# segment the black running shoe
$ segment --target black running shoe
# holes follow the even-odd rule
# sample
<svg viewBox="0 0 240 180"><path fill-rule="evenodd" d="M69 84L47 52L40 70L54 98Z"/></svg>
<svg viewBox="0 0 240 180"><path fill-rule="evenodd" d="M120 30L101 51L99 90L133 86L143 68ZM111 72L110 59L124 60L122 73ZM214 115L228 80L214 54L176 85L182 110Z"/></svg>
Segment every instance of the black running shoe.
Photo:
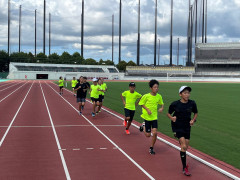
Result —
<svg viewBox="0 0 240 180"><path fill-rule="evenodd" d="M149 152L150 154L155 155L155 153L152 147L152 150L150 147Z"/></svg>
<svg viewBox="0 0 240 180"><path fill-rule="evenodd" d="M141 126L139 128L140 132L143 132L144 128L143 127L145 126L145 122L143 122Z"/></svg>

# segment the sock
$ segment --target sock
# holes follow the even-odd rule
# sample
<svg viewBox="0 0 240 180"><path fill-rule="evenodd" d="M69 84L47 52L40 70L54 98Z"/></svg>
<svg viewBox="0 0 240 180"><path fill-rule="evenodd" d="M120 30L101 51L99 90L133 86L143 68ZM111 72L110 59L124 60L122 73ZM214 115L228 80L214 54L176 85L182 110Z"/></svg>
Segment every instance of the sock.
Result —
<svg viewBox="0 0 240 180"><path fill-rule="evenodd" d="M184 152L180 151L180 155L183 167L183 171L186 166L186 152Z"/></svg>
<svg viewBox="0 0 240 180"><path fill-rule="evenodd" d="M153 147L150 147L151 150L153 150Z"/></svg>

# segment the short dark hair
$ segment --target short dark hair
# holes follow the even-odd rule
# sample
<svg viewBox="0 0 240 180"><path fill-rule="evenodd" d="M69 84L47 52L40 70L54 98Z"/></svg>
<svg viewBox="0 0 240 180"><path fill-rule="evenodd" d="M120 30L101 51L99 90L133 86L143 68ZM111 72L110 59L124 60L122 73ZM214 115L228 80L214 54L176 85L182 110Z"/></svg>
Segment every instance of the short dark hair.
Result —
<svg viewBox="0 0 240 180"><path fill-rule="evenodd" d="M84 75L83 79L87 79L86 75L85 77Z"/></svg>
<svg viewBox="0 0 240 180"><path fill-rule="evenodd" d="M159 82L156 80L154 79L149 82L149 87L152 88L155 84L159 85Z"/></svg>

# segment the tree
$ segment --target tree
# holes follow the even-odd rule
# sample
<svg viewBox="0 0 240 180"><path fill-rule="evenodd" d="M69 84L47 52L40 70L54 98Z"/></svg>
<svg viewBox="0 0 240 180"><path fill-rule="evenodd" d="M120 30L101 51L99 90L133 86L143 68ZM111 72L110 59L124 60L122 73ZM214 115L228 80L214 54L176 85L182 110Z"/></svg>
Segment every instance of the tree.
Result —
<svg viewBox="0 0 240 180"><path fill-rule="evenodd" d="M74 63L75 64L83 64L83 62L84 60L80 54L81 53L75 52L72 56Z"/></svg>
<svg viewBox="0 0 240 180"><path fill-rule="evenodd" d="M131 59L127 64L127 66L137 66L136 63L134 63Z"/></svg>
<svg viewBox="0 0 240 180"><path fill-rule="evenodd" d="M60 57L60 62L63 64L71 64L72 62L72 57L69 53L64 51Z"/></svg>
<svg viewBox="0 0 240 180"><path fill-rule="evenodd" d="M85 64L88 65L97 65L99 63L95 62L97 61L91 58L89 58L85 60Z"/></svg>
<svg viewBox="0 0 240 180"><path fill-rule="evenodd" d="M9 70L9 61L8 63L9 57L7 52L2 50L1 52L0 50L0 72L8 72Z"/></svg>
<svg viewBox="0 0 240 180"><path fill-rule="evenodd" d="M120 63L115 66L117 67L119 71L125 71L126 69L127 63L123 60L121 61L120 62Z"/></svg>
<svg viewBox="0 0 240 180"><path fill-rule="evenodd" d="M57 53L53 53L48 56L50 57L48 57L50 62L56 64L60 63L60 59L59 61L60 57Z"/></svg>
<svg viewBox="0 0 240 180"><path fill-rule="evenodd" d="M46 63L47 61L47 57L44 53L40 52L39 54L38 52L36 59L37 63Z"/></svg>

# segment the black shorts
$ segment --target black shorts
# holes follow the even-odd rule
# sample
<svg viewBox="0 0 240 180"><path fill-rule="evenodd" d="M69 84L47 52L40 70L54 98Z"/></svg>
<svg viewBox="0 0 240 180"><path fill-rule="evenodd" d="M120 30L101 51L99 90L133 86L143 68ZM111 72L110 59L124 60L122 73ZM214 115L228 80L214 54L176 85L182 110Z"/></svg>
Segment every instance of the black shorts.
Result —
<svg viewBox="0 0 240 180"><path fill-rule="evenodd" d="M150 133L151 131L151 129L156 128L157 130L158 126L158 121L157 120L149 121L148 120L144 120L145 122L145 128L147 133Z"/></svg>
<svg viewBox="0 0 240 180"><path fill-rule="evenodd" d="M132 121L134 116L135 112L134 110L130 110L125 108L124 107L125 117L130 117L129 121Z"/></svg>
<svg viewBox="0 0 240 180"><path fill-rule="evenodd" d="M59 86L60 90L64 87L63 86Z"/></svg>
<svg viewBox="0 0 240 180"><path fill-rule="evenodd" d="M99 102L102 102L104 98L104 96L100 95L99 96Z"/></svg>
<svg viewBox="0 0 240 180"><path fill-rule="evenodd" d="M86 99L84 98L78 98L77 96L77 103L81 103L86 102Z"/></svg>
<svg viewBox="0 0 240 180"><path fill-rule="evenodd" d="M99 100L99 98L96 99L96 98L91 97L92 102L98 102Z"/></svg>
<svg viewBox="0 0 240 180"><path fill-rule="evenodd" d="M183 137L186 139L190 140L190 135L191 129L189 128L187 129L177 129L176 132L176 137L179 139Z"/></svg>

